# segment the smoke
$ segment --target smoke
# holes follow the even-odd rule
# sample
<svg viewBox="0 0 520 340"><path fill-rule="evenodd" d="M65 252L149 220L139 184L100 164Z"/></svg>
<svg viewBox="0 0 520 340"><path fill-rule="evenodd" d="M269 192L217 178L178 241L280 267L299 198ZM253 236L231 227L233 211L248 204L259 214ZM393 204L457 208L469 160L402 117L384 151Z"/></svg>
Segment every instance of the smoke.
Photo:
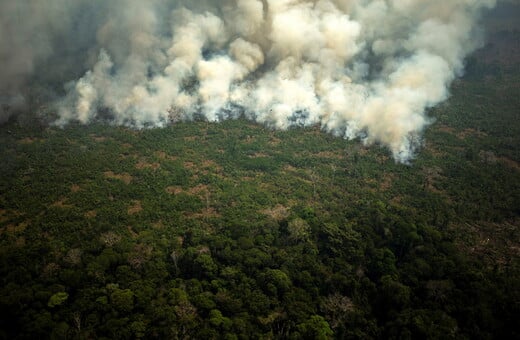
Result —
<svg viewBox="0 0 520 340"><path fill-rule="evenodd" d="M86 124L96 119L109 117L113 123L135 127L162 126L178 120L188 120L201 116L212 122L243 115L255 121L278 129L319 124L326 131L348 139L361 138L364 143L380 143L388 147L397 161L406 162L412 157L422 131L430 121L424 112L447 98L450 82L462 73L464 57L479 46L477 19L482 10L495 6L495 0L231 0L221 1L115 0L109 1L93 0L36 0L16 1L0 0L0 102L7 108L14 97L19 101L37 88L51 98L58 117L55 124L62 125L75 121ZM4 121L9 113L5 108L0 116ZM57 84L65 84L65 93Z"/></svg>

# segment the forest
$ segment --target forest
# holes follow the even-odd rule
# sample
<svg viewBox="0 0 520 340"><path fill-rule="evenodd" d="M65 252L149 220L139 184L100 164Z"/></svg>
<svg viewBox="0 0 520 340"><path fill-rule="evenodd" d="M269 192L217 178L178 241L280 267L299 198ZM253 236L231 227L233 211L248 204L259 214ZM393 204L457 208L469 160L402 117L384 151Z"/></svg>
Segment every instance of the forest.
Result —
<svg viewBox="0 0 520 340"><path fill-rule="evenodd" d="M240 118L215 124L200 120L176 123L164 128L137 130L100 123L59 128L19 117L0 127L0 339L131 339L135 338L190 339L520 339L520 219L520 73L517 62L506 63L489 50L470 57L465 76L454 82L449 100L429 112L432 122L425 132L420 150L410 164L396 164L387 148L337 138L314 127L276 131ZM506 31L507 41L519 41L519 31Z"/></svg>

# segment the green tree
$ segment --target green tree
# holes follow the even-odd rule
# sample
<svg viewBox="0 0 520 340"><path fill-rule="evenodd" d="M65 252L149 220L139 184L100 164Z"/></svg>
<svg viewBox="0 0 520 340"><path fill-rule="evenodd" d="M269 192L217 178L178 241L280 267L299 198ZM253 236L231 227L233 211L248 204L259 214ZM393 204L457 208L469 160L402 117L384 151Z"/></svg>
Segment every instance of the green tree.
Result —
<svg viewBox="0 0 520 340"><path fill-rule="evenodd" d="M333 333L327 321L321 316L317 315L312 315L308 320L303 323L298 325L297 329L300 336L304 339L312 339L323 340L332 339Z"/></svg>
<svg viewBox="0 0 520 340"><path fill-rule="evenodd" d="M50 297L47 305L52 308L56 306L58 306L65 302L68 298L69 297L68 293L64 292L60 292L55 294Z"/></svg>
<svg viewBox="0 0 520 340"><path fill-rule="evenodd" d="M114 308L120 312L127 313L131 312L134 307L134 294L132 290L128 289L121 290L123 289L116 288L109 297Z"/></svg>

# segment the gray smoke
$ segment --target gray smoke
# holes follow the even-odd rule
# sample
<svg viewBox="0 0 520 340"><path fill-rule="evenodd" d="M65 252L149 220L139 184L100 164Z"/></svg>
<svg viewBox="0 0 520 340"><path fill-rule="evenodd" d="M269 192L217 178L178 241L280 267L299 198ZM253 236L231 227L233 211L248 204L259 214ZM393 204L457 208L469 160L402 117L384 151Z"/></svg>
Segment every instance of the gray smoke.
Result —
<svg viewBox="0 0 520 340"><path fill-rule="evenodd" d="M477 19L482 10L495 6L495 0L234 0L218 1L118 0L105 1L97 0L34 0L18 1L0 0L0 100L25 97L30 84L52 84L54 93L59 94L59 85L67 81L66 92L54 102L58 126L75 120L86 124L108 113L114 123L136 127L163 126L177 120L188 120L201 115L210 121L217 121L243 114L253 120L279 129L319 124L324 130L349 139L361 137L364 143L380 143L388 147L397 161L405 162L411 158L422 130L430 122L424 111L447 98L449 85L462 72L464 57L479 46Z"/></svg>

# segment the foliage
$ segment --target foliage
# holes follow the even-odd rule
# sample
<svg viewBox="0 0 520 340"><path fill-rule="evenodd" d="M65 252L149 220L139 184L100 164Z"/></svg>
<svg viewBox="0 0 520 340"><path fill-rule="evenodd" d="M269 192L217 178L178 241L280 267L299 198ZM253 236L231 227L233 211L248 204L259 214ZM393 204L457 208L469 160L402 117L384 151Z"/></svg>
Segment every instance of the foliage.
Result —
<svg viewBox="0 0 520 340"><path fill-rule="evenodd" d="M410 165L395 164L384 148L360 146L359 141L345 141L312 128L271 131L240 118L216 124L198 121L173 125L162 129L137 131L101 125L75 126L64 128L23 126L14 120L0 129L0 338L315 338L519 338L520 268L519 264L520 148L518 117L519 100L518 73L493 67L482 79L471 74L454 85L452 99L429 113L437 120L426 133L423 149ZM470 66L473 73L488 67L483 63Z"/></svg>

